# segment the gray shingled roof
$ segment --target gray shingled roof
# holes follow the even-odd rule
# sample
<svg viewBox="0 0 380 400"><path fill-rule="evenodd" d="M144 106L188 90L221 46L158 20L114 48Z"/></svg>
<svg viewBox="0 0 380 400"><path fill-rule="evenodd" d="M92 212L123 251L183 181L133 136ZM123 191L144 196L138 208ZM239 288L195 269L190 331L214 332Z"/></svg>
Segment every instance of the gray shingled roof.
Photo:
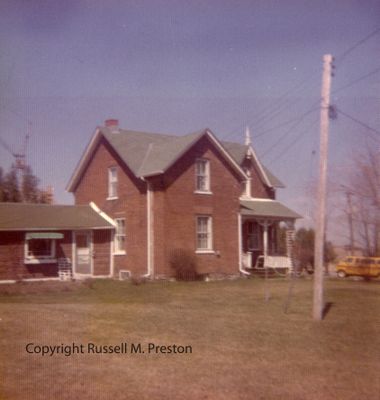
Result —
<svg viewBox="0 0 380 400"><path fill-rule="evenodd" d="M241 200L240 202L242 215L258 217L266 217L278 219L295 219L302 218L302 216L285 206L281 203L279 201L267 199L256 199L252 200Z"/></svg>
<svg viewBox="0 0 380 400"><path fill-rule="evenodd" d="M108 128L103 127L98 128L120 157L129 167L137 177L146 176L164 172L170 166L203 135L208 130L206 129L182 136L160 134L141 132L119 129L119 133L114 133ZM246 153L247 147L238 143L224 142L220 142L223 147L230 155L238 165L241 165ZM272 174L267 168L263 167L266 174L270 182L273 187L284 187L283 183Z"/></svg>
<svg viewBox="0 0 380 400"><path fill-rule="evenodd" d="M24 231L29 230L65 230L88 229L110 229L114 227L96 212L90 205L55 205L35 204L13 203L0 203L0 231L14 230L12 231L20 230Z"/></svg>
<svg viewBox="0 0 380 400"><path fill-rule="evenodd" d="M204 130L183 136L175 136L120 130L120 133L112 133L107 127L100 130L121 158L131 169L136 176L140 177L163 172L201 136L206 132Z"/></svg>

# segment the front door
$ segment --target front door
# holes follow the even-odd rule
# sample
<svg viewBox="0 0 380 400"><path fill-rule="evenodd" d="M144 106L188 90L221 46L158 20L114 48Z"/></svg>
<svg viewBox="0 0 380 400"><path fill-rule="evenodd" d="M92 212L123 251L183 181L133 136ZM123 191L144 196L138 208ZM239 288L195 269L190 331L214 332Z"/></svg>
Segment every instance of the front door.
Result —
<svg viewBox="0 0 380 400"><path fill-rule="evenodd" d="M80 274L91 274L92 270L91 265L92 258L91 243L91 232L84 231L82 232L76 232L75 235L76 250L75 253L75 273Z"/></svg>

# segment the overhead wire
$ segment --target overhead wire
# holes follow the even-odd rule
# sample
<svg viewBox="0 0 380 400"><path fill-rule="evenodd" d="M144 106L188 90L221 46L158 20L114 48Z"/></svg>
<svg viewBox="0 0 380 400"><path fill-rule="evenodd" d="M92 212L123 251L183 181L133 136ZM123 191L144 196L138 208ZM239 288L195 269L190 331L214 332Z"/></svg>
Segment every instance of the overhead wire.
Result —
<svg viewBox="0 0 380 400"><path fill-rule="evenodd" d="M298 116L289 120L285 121L282 122L275 126L260 132L259 134L254 135L255 140L256 139L266 134L267 133L272 131L283 127L289 124L298 120L304 116L305 116L311 112L317 110L319 110L319 107L313 107L307 111L300 117ZM318 102L314 102L313 105L319 103L319 100Z"/></svg>
<svg viewBox="0 0 380 400"><path fill-rule="evenodd" d="M366 123L356 118L345 112L340 108L338 108L336 109L338 113L355 122L365 128L373 132L378 135L380 135L380 131L370 126Z"/></svg>
<svg viewBox="0 0 380 400"><path fill-rule="evenodd" d="M380 27L379 27L352 45L340 55L336 58L340 63L352 52L357 48L362 45L366 42L371 38L380 33ZM375 74L380 71L380 67L377 68L358 78L333 91L332 90L332 94L336 94ZM351 116L340 109L337 109L338 112L354 121L367 129L380 135L380 131L377 130L371 127L367 124L354 117ZM263 157L267 154L283 140L295 127L299 125L303 118L294 121L298 121L293 125L282 135L276 144L262 154L261 157ZM283 151L280 156L275 159L278 160L285 153L302 137L303 133L302 131ZM275 129L271 129L260 133L259 137L263 135L267 132ZM274 162L273 158L270 162Z"/></svg>
<svg viewBox="0 0 380 400"><path fill-rule="evenodd" d="M363 80L371 76L376 74L376 73L380 72L380 66L375 69L364 75L348 83L347 84L332 91L332 94L336 94L346 89Z"/></svg>
<svg viewBox="0 0 380 400"><path fill-rule="evenodd" d="M256 128L262 124L262 122L272 119L279 115L288 105L290 100L289 95L298 91L310 80L310 74L307 77L283 93L275 102L268 105L261 110L259 115L256 115L260 118L254 121L251 119L245 123L240 124L235 128L230 130L230 132L222 136L223 140L236 135L237 131L245 127L243 126L251 125ZM257 135L254 134L253 137L257 139ZM298 101L297 99L295 103L293 100L292 105L293 105Z"/></svg>
<svg viewBox="0 0 380 400"><path fill-rule="evenodd" d="M292 142L290 142L286 148L284 148L279 156L275 157L268 161L268 164L270 164L282 158L288 151L291 148L303 137L309 128L305 129L303 129L294 139ZM309 127L315 124L318 120L318 118L315 120L313 120L312 124L309 124L308 127Z"/></svg>
<svg viewBox="0 0 380 400"><path fill-rule="evenodd" d="M276 143L265 150L261 155L261 157L265 157L268 154L284 140L304 119L305 117L315 111L316 111L316 108L312 108L299 117L298 118L294 124L283 134L278 138L277 137Z"/></svg>
<svg viewBox="0 0 380 400"><path fill-rule="evenodd" d="M374 36L380 33L380 27L378 27L363 38L361 39L357 42L352 45L340 55L336 57L336 60L341 63L346 57L358 47L365 43L367 41Z"/></svg>

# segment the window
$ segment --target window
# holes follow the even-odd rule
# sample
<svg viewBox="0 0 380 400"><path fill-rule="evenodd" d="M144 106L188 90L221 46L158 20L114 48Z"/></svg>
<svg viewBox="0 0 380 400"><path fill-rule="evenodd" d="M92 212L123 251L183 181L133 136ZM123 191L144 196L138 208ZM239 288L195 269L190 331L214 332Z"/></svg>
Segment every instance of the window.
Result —
<svg viewBox="0 0 380 400"><path fill-rule="evenodd" d="M25 243L25 263L34 263L36 264L41 263L56 262L55 257L55 248L56 248L54 239L42 238L34 238L32 239L27 239Z"/></svg>
<svg viewBox="0 0 380 400"><path fill-rule="evenodd" d="M115 253L121 254L125 254L126 250L125 246L126 244L126 235L125 218L118 218L116 219L115 220L117 225L116 229L115 240Z"/></svg>
<svg viewBox="0 0 380 400"><path fill-rule="evenodd" d="M197 251L212 251L212 218L209 216L198 216L196 222L196 241Z"/></svg>
<svg viewBox="0 0 380 400"><path fill-rule="evenodd" d="M210 171L209 160L203 159L198 159L196 162L196 191L199 192L209 192L210 190Z"/></svg>
<svg viewBox="0 0 380 400"><path fill-rule="evenodd" d="M117 169L116 167L112 167L108 169L108 198L110 199L114 199L118 197L117 188L118 180L117 173Z"/></svg>

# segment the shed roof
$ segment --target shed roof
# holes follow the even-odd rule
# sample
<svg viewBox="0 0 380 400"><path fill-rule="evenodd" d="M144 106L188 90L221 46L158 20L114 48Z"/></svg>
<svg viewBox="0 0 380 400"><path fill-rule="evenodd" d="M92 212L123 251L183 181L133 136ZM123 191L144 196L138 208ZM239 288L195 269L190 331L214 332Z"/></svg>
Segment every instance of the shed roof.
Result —
<svg viewBox="0 0 380 400"><path fill-rule="evenodd" d="M15 231L44 230L68 230L91 229L112 229L113 225L104 218L89 205L56 205L36 204L14 203L0 203L0 231L7 231L11 230Z"/></svg>
<svg viewBox="0 0 380 400"><path fill-rule="evenodd" d="M302 216L287 207L280 202L275 200L267 199L255 199L251 200L241 200L240 202L242 215L264 218L264 217L282 220L292 220L302 218Z"/></svg>

